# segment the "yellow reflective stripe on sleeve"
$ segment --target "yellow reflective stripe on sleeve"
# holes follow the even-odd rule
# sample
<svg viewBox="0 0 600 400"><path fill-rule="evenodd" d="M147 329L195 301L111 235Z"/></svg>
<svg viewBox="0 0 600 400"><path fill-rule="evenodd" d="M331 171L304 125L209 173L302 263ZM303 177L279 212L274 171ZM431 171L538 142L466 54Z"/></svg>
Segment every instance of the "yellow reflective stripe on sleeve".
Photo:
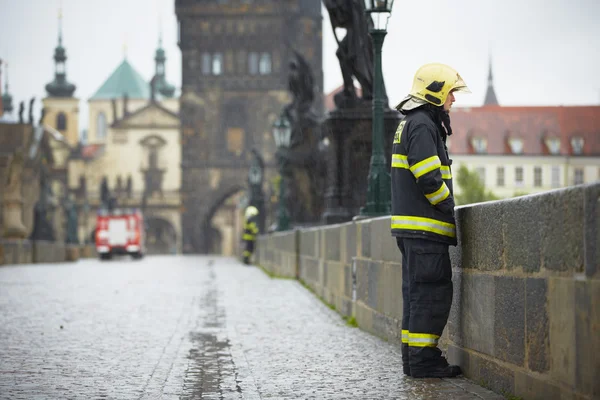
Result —
<svg viewBox="0 0 600 400"><path fill-rule="evenodd" d="M406 155L396 154L392 154L392 167L395 168L401 168L408 169L409 167L408 161Z"/></svg>
<svg viewBox="0 0 600 400"><path fill-rule="evenodd" d="M432 205L435 205L446 199L450 194L450 190L444 182L442 182L442 184L440 188L436 191L432 193L428 194L425 195L429 201Z"/></svg>
<svg viewBox="0 0 600 400"><path fill-rule="evenodd" d="M411 333L409 335L409 340L408 344L412 347L436 347L438 343L439 337L438 335L430 334Z"/></svg>
<svg viewBox="0 0 600 400"><path fill-rule="evenodd" d="M243 251L243 256L251 256L252 254L251 252L247 251Z"/></svg>
<svg viewBox="0 0 600 400"><path fill-rule="evenodd" d="M442 179L452 179L451 171L449 166L444 166L443 164L440 168L442 175Z"/></svg>
<svg viewBox="0 0 600 400"><path fill-rule="evenodd" d="M437 155L428 158L417 163L410 167L410 169L415 177L417 179L427 173L441 167L441 161Z"/></svg>
<svg viewBox="0 0 600 400"><path fill-rule="evenodd" d="M255 236L252 234L244 234L242 238L244 240L255 240Z"/></svg>
<svg viewBox="0 0 600 400"><path fill-rule="evenodd" d="M407 330L402 330L402 343L409 343L409 331Z"/></svg>
<svg viewBox="0 0 600 400"><path fill-rule="evenodd" d="M402 229L424 231L435 233L445 236L452 237L456 237L455 225L453 224L429 218L410 216L391 216L391 229Z"/></svg>

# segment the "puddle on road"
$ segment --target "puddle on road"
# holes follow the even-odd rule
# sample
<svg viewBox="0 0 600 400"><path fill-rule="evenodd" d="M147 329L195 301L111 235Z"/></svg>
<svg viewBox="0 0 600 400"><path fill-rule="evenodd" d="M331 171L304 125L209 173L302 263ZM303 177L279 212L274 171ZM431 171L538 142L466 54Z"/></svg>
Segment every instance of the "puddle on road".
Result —
<svg viewBox="0 0 600 400"><path fill-rule="evenodd" d="M200 303L205 314L201 326L197 332L190 332L190 339L192 346L187 357L189 361L184 378L183 392L179 399L200 399L206 397L221 399L225 397L229 399L236 394L241 399L242 390L237 379L237 370L232 358L229 340L226 335L224 323L225 319L225 309L218 304L219 296L215 273L213 265L209 263L210 270L209 275L209 280L205 286L207 290Z"/></svg>

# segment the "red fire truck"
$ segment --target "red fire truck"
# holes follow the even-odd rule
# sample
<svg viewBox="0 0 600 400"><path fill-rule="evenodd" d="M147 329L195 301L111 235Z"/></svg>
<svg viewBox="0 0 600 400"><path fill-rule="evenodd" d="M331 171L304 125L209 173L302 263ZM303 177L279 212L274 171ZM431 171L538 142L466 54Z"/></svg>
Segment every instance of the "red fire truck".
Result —
<svg viewBox="0 0 600 400"><path fill-rule="evenodd" d="M144 222L142 212L136 209L123 209L117 208L110 211L103 209L99 210L97 214L96 237L96 250L102 260L106 260L111 259L113 255L130 255L135 259L139 259L143 257L145 250Z"/></svg>

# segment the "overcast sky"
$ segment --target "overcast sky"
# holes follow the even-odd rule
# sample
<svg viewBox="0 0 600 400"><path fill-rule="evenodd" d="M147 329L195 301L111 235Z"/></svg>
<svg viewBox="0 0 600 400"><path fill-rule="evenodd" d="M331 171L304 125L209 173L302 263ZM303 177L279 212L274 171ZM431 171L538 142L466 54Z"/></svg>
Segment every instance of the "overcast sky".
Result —
<svg viewBox="0 0 600 400"><path fill-rule="evenodd" d="M410 89L414 73L420 65L429 62L442 62L450 65L459 71L474 93L457 95L457 106L477 106L482 104L487 84L488 64L491 53L497 97L502 105L600 105L600 0L396 0L383 50L383 68L390 104L395 105ZM0 58L9 63L10 89L16 103L34 96L39 100L45 96L44 85L53 79L54 69L52 55L57 42L57 15L61 3L63 11L63 43L67 50L67 78L77 85L76 96L81 99L81 129L86 127L88 118L86 102L123 59L125 42L128 60L149 81L154 71L154 52L157 46L160 24L163 32L163 42L167 57L167 79L179 88L181 80L181 55L177 46L176 19L173 0L0 0ZM323 8L324 89L326 93L340 85L342 81L336 54L337 45L334 40L327 12Z"/></svg>

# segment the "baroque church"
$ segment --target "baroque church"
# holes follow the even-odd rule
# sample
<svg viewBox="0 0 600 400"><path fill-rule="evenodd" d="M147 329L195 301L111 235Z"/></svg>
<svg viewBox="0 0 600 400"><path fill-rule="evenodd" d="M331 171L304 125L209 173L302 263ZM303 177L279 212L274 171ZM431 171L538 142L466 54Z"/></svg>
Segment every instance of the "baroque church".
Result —
<svg viewBox="0 0 600 400"><path fill-rule="evenodd" d="M54 80L46 85L47 97L43 99L44 126L54 130L65 138L63 151L56 149L53 153L65 155L55 162L53 174L57 183L56 191L67 190L77 203L79 212L79 239L81 243L94 241L96 213L102 205L101 193L103 187L107 188L117 207L142 209L145 217L148 253L175 253L181 251L180 187L181 175L181 162L179 100L176 95L176 87L167 81L165 66L166 56L160 37L155 56L155 75L150 81L140 75L126 56L111 74L88 100L90 124L86 144L79 141L79 99L74 96L76 85L67 81L66 73L66 51L62 43L62 34L59 23L58 45L54 51L55 71Z"/></svg>
<svg viewBox="0 0 600 400"><path fill-rule="evenodd" d="M247 189L248 172L252 158L251 150L255 149L264 157L265 173L264 189L269 200L273 190L269 184L277 174L277 167L274 157L276 150L271 128L283 107L291 101L288 89L289 63L295 50L308 61L315 79L315 97L321 99L323 90L322 51L322 19L321 0L176 0L175 7L178 23L178 36L182 57L182 91L180 101L181 131L181 185L183 253L223 253L226 243L239 238L239 230L233 229L233 238L224 227L233 227L233 221L225 218L233 200ZM266 208L268 216L273 212L270 201Z"/></svg>

